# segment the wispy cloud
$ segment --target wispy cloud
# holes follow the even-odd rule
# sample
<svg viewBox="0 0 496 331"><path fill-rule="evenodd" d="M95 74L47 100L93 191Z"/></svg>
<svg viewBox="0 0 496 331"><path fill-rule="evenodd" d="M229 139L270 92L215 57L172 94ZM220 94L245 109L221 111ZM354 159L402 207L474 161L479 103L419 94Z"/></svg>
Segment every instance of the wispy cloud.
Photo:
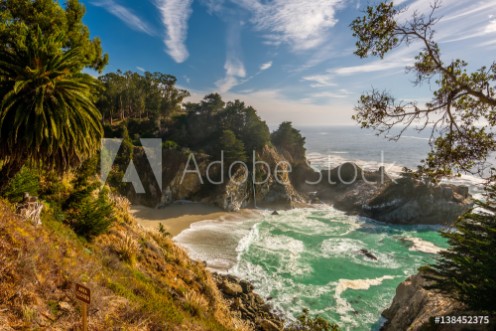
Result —
<svg viewBox="0 0 496 331"><path fill-rule="evenodd" d="M491 34L496 33L496 24L488 14L496 11L496 1L479 1L470 3L465 0L450 0L449 3L445 2L441 3L441 7L437 9L435 16L439 18L439 22L435 26L436 32L435 39L441 43L454 42L476 38L486 37ZM400 15L400 19L405 20L409 19L414 12L421 14L428 14L431 10L432 0L416 0L407 4L407 10Z"/></svg>
<svg viewBox="0 0 496 331"><path fill-rule="evenodd" d="M211 14L222 11L224 3L224 0L201 0L201 1L207 8L209 13Z"/></svg>
<svg viewBox="0 0 496 331"><path fill-rule="evenodd" d="M146 33L146 34L153 35L154 33L153 29L144 21L135 14L129 9L119 4L112 0L106 0L104 1L98 1L92 2L93 5L104 8L107 11L118 18L129 27L134 30Z"/></svg>
<svg viewBox="0 0 496 331"><path fill-rule="evenodd" d="M164 42L167 48L167 52L176 62L181 63L185 61L188 58L189 54L185 44L188 27L188 20L192 12L191 5L193 0L156 0L156 5L161 15L162 21L166 29L166 34L164 38Z"/></svg>
<svg viewBox="0 0 496 331"><path fill-rule="evenodd" d="M136 69L142 72L145 72L146 71L143 67L139 66L136 66Z"/></svg>
<svg viewBox="0 0 496 331"><path fill-rule="evenodd" d="M237 0L236 3L252 12L253 16L252 21L255 26L255 28L266 33L266 43L273 45L288 44L294 51L306 50L314 48L322 44L328 37L328 32L338 21L336 17L336 11L343 1L339 0L275 0L271 1L251 0Z"/></svg>
<svg viewBox="0 0 496 331"><path fill-rule="evenodd" d="M334 70L332 72L339 75L350 75L364 73L378 72L383 71L400 68L405 68L407 65L412 63L412 58L405 58L392 61L376 61L366 64L354 66L345 67L341 67Z"/></svg>
<svg viewBox="0 0 496 331"><path fill-rule="evenodd" d="M226 62L224 67L226 71L226 76L222 79L216 82L216 85L220 93L224 93L230 90L235 86L239 85L242 79L246 77L246 71L243 63L239 59L235 58L227 58Z"/></svg>
<svg viewBox="0 0 496 331"><path fill-rule="evenodd" d="M224 17L227 24L227 36L226 59L224 67L225 71L225 77L217 81L216 85L219 90L219 92L224 93L230 90L234 87L246 81L245 79L246 75L246 70L243 62L241 59L242 50L241 43L241 28L242 26L237 16L236 15Z"/></svg>
<svg viewBox="0 0 496 331"><path fill-rule="evenodd" d="M263 71L264 71L272 67L273 62L272 61L268 61L270 62L264 63L260 66L260 70Z"/></svg>
<svg viewBox="0 0 496 331"><path fill-rule="evenodd" d="M306 76L302 78L305 81L313 82L310 86L314 88L323 87L327 87L336 86L336 84L333 80L333 79L332 75L326 74L318 74L320 75L316 75Z"/></svg>

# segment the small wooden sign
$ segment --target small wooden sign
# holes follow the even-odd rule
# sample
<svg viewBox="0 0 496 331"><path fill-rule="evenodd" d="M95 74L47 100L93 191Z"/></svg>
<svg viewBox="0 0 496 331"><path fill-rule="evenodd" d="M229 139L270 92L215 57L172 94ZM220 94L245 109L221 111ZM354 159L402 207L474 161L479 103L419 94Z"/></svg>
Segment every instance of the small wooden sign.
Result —
<svg viewBox="0 0 496 331"><path fill-rule="evenodd" d="M88 320L87 322L88 309L87 305L89 305L91 301L91 294L90 289L80 284L75 283L75 294L76 298L82 302L82 319L83 331L87 331L88 329Z"/></svg>
<svg viewBox="0 0 496 331"><path fill-rule="evenodd" d="M91 294L90 289L82 285L76 283L75 286L75 294L77 299L87 304L90 304L91 300Z"/></svg>

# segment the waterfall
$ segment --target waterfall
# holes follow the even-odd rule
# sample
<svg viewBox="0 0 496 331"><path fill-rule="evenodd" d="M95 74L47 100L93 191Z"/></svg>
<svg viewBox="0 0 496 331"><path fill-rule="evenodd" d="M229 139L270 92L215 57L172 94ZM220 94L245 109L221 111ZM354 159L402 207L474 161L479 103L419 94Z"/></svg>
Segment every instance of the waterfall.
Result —
<svg viewBox="0 0 496 331"><path fill-rule="evenodd" d="M256 200L256 188L253 177L252 179L252 186L253 194L254 204L254 208L257 209Z"/></svg>

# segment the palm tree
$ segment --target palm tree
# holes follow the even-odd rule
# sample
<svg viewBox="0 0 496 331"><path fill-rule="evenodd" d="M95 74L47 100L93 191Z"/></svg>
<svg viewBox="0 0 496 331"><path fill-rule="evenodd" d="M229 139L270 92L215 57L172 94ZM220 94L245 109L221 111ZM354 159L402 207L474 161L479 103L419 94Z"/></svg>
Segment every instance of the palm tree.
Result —
<svg viewBox="0 0 496 331"><path fill-rule="evenodd" d="M81 54L78 48L64 49L60 46L63 38L51 37L45 38L39 29L37 33L28 35L25 42L19 42L8 49L1 49L0 57L0 191L17 174L24 164L28 164L62 171L78 164L97 151L102 133L101 116L94 103L99 84L97 80L89 75L80 72Z"/></svg>

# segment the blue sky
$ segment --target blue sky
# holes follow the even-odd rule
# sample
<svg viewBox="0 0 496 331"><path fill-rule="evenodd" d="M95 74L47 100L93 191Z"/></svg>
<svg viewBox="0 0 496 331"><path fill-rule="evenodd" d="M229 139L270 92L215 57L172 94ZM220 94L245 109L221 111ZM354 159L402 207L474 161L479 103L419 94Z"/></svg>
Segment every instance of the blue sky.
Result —
<svg viewBox="0 0 496 331"><path fill-rule="evenodd" d="M102 0L82 0L87 10L84 20L93 35L101 38L104 49L110 56L110 62L105 71L125 70L142 71L159 71L175 75L179 86L188 89L192 95L189 101L197 101L210 92L219 92L225 100L239 99L255 107L268 124L273 125L285 120L292 120L296 126L312 125L353 124L351 118L353 106L361 93L373 87L388 90L401 99L427 101L431 94L429 86L413 87L413 75L405 73L405 68L419 50L418 44L400 48L392 52L382 61L375 58L361 59L353 55L354 41L349 25L369 1L365 0ZM444 0L437 14L441 19L436 28L436 38L440 43L444 60L463 58L474 68L491 64L496 58L496 1ZM405 18L415 11L422 13L429 12L431 0L402 0L395 3L406 7Z"/></svg>

